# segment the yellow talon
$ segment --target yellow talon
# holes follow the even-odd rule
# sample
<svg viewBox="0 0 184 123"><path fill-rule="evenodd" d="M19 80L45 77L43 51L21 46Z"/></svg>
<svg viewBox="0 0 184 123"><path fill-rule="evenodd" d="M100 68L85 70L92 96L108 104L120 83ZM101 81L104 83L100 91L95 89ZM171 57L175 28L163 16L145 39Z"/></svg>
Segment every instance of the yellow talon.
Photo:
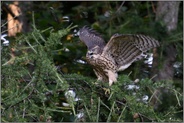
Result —
<svg viewBox="0 0 184 123"><path fill-rule="evenodd" d="M105 90L105 95L109 94L108 95L111 93L109 88L103 88L104 92Z"/></svg>

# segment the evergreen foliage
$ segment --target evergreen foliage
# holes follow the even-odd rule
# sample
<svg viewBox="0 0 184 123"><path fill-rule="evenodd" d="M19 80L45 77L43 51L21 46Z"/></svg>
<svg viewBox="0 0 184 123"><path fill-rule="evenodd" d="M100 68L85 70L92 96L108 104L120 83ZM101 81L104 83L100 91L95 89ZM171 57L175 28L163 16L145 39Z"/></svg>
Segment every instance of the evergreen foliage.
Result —
<svg viewBox="0 0 184 123"><path fill-rule="evenodd" d="M55 103L57 103L59 99L58 93L68 90L69 85L65 79L63 79L62 75L58 73L56 66L54 64L52 51L59 45L62 45L60 40L63 36L67 35L70 30L75 27L69 27L65 29L60 30L56 32L52 32L51 29L47 29L47 31L50 31L50 35L46 40L42 34L46 31L39 31L33 24L33 31L28 34L23 34L16 38L12 47L7 47L3 47L2 52L3 57L2 60L2 92L1 90L2 98L2 121L46 121L46 120L54 111L59 112L63 112L63 110L58 108ZM9 52L11 48L15 48L15 56L13 56L9 59L10 52ZM39 116L43 115L44 119L40 120Z"/></svg>

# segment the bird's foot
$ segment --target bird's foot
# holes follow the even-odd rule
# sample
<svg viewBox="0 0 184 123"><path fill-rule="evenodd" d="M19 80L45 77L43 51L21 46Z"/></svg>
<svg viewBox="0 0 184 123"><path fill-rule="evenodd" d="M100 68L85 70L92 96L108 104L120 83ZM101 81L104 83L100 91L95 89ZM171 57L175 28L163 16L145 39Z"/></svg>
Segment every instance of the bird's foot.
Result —
<svg viewBox="0 0 184 123"><path fill-rule="evenodd" d="M105 95L107 95L108 93L108 96L111 92L110 88L103 88L104 92L105 90Z"/></svg>

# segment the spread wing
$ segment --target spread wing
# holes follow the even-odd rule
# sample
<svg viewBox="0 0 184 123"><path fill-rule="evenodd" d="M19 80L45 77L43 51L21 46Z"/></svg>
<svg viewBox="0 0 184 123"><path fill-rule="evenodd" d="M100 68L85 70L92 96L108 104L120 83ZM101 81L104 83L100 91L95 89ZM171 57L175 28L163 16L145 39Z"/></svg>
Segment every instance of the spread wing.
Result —
<svg viewBox="0 0 184 123"><path fill-rule="evenodd" d="M88 50L90 50L97 46L100 47L100 51L102 51L105 46L105 42L103 38L102 38L100 34L99 34L95 31L91 29L86 26L85 26L79 30L79 37L81 41L85 43L88 48Z"/></svg>
<svg viewBox="0 0 184 123"><path fill-rule="evenodd" d="M132 62L142 59L145 56L144 53L152 48L159 46L159 42L156 40L147 36L143 35L138 35L128 34L126 35L116 35L112 36L110 40L104 48L103 53L102 51L102 56L107 57L113 60L117 65L119 70L123 70L130 66Z"/></svg>

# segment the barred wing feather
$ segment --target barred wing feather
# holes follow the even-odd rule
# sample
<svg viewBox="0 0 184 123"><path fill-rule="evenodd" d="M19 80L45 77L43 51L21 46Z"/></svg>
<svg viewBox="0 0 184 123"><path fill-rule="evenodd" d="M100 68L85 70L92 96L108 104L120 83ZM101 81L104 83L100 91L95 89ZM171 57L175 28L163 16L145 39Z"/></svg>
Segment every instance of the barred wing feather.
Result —
<svg viewBox="0 0 184 123"><path fill-rule="evenodd" d="M101 52L105 46L105 42L101 35L95 31L86 26L85 26L79 30L79 37L81 41L85 43L88 48L88 50L90 50L97 46L100 47Z"/></svg>
<svg viewBox="0 0 184 123"><path fill-rule="evenodd" d="M150 50L152 48L159 46L159 42L158 41L154 39L149 37L150 36L140 35L127 34L125 35L116 35L112 36L110 40L104 48L103 53L102 51L102 56L106 57L110 59L115 63L116 63L119 69L120 70L118 71L123 70L130 66L131 64L132 63L143 58L145 55L146 51Z"/></svg>

